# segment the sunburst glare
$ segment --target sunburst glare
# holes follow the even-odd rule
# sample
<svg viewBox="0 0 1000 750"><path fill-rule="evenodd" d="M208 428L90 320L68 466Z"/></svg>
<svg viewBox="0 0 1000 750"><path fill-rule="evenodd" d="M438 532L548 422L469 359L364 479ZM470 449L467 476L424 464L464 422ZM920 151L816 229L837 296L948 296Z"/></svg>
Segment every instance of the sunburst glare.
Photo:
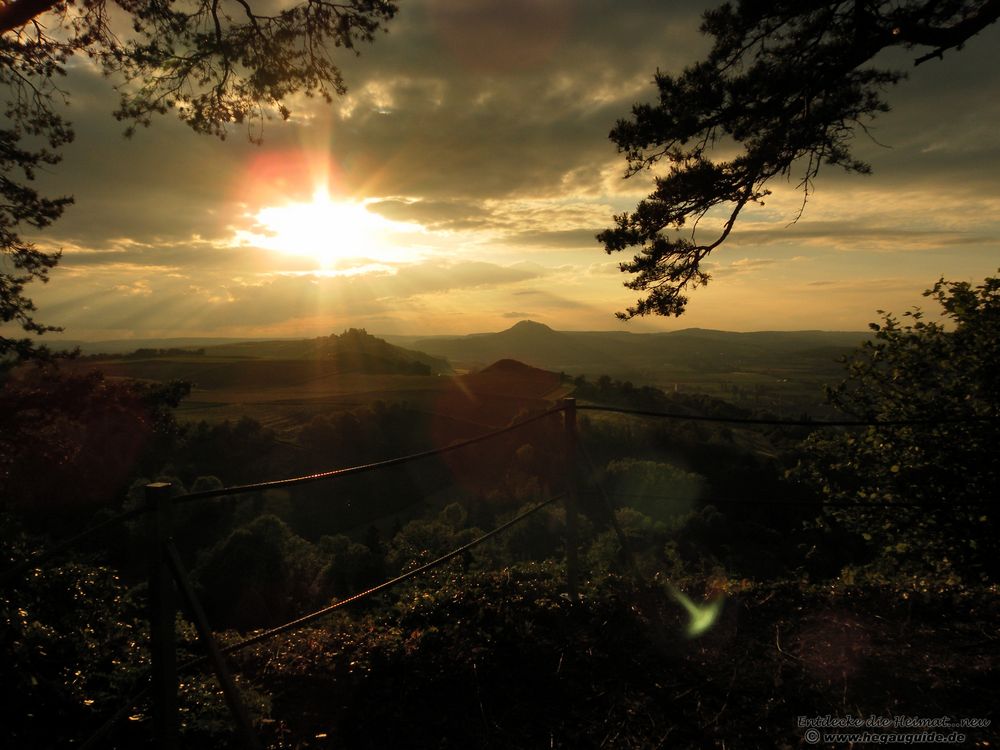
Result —
<svg viewBox="0 0 1000 750"><path fill-rule="evenodd" d="M253 222L252 228L236 232L236 240L243 245L250 245L290 255L312 258L325 270L349 269L362 263L413 262L421 252L403 237L425 231L419 224L389 220L368 209L367 202L335 199L324 188L318 188L309 202L298 202L266 207L248 216Z"/></svg>

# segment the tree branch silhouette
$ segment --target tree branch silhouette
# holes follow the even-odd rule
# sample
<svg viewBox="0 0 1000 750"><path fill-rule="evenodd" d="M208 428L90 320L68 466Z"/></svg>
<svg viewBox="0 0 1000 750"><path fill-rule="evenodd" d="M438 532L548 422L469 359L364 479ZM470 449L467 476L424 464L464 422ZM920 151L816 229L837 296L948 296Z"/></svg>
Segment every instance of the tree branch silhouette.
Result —
<svg viewBox="0 0 1000 750"><path fill-rule="evenodd" d="M634 105L631 118L619 120L609 135L625 158L627 179L660 165L667 169L653 177L654 191L631 212L613 216L614 226L596 235L608 254L635 248L633 260L620 262L621 272L634 275L624 285L647 294L617 316L623 319L650 314L678 316L686 310L689 292L711 280L701 264L730 236L744 207L763 203L770 192L766 185L775 177L796 177L806 202L821 166L838 166L850 172L869 173L872 167L852 155L851 142L856 132L889 107L882 92L905 77L903 73L871 66L878 53L889 48L934 47L933 51L916 59L916 65L962 45L1000 17L1000 0L853 0L836 2L828 0L742 0L735 4L727 3L704 14L701 31L715 39L709 55L674 77L657 70L658 102ZM705 219L719 221L719 228L704 241L698 225Z"/></svg>
<svg viewBox="0 0 1000 750"><path fill-rule="evenodd" d="M125 124L125 134L132 135L137 127L150 125L154 116L172 112L197 132L225 138L233 126L244 126L251 141L260 142L264 120L274 115L286 120L291 114L285 102L294 93L331 101L347 91L333 52L339 48L358 54L358 45L371 42L398 10L394 0L347 0L341 3L305 0L291 6L267 5L267 14L258 11L262 0L117 0L113 15L107 0L16 0L0 5L0 89L6 93L0 146L0 324L14 324L32 335L60 329L35 322L35 307L24 291L31 281L47 282L49 271L59 262L59 253L40 249L21 235L25 229L41 229L58 219L73 200L69 197L47 198L31 187L38 169L59 163L61 147L73 140L73 130L59 109L71 96L58 85L72 56L86 55L114 80L121 99L114 116ZM0 335L0 355L32 356L41 352L30 339Z"/></svg>

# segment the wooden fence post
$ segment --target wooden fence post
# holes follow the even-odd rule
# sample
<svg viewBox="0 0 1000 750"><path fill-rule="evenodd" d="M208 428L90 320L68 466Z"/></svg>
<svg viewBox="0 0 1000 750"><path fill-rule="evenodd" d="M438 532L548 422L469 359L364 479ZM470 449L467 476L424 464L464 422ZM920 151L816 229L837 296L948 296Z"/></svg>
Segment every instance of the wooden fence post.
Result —
<svg viewBox="0 0 1000 750"><path fill-rule="evenodd" d="M578 553L578 497L577 452L576 398L563 398L563 407L565 434L565 451L567 488L564 503L566 518L566 535L565 544L566 548L567 592L571 601L578 602L578 584L579 576Z"/></svg>
<svg viewBox="0 0 1000 750"><path fill-rule="evenodd" d="M171 571L167 560L165 544L170 535L172 508L170 483L152 483L145 486L145 500L147 508L147 548L149 576L149 603L152 701L155 743L158 750L175 750L178 746L178 693L175 626L176 608Z"/></svg>
<svg viewBox="0 0 1000 750"><path fill-rule="evenodd" d="M240 695L239 690L231 675L209 625L207 618L195 593L177 550L172 540L167 540L164 545L168 561L182 599L186 604L198 633L207 651L231 714L234 719L243 747L247 750L260 750L261 746L254 732L252 719Z"/></svg>

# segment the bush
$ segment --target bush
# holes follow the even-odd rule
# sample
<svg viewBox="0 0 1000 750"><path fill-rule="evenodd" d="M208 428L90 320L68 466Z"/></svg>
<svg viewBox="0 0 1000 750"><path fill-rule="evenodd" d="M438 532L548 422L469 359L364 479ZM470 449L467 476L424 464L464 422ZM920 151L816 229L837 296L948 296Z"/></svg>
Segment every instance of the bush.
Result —
<svg viewBox="0 0 1000 750"><path fill-rule="evenodd" d="M807 457L794 473L833 503L862 503L862 507L830 510L831 523L844 526L868 541L881 566L906 574L930 575L943 580L996 581L1000 571L1000 529L997 524L997 487L1000 482L1000 310L1000 278L988 278L979 286L941 281L925 293L941 306L944 323L927 322L919 309L905 314L905 325L891 315L871 326L875 336L847 361L848 377L828 394L831 402L845 413L861 420L911 420L919 424L868 428L862 431L817 432L806 441Z"/></svg>

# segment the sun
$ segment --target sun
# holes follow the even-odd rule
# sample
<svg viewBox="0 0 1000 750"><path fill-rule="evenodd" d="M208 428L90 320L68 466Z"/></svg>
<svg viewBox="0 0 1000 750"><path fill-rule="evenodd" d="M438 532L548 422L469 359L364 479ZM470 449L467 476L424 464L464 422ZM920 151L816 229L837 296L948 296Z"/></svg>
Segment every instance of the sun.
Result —
<svg viewBox="0 0 1000 750"><path fill-rule="evenodd" d="M249 216L255 225L250 229L237 232L238 242L290 255L313 258L325 269L335 269L362 262L384 262L412 260L415 251L401 243L404 234L422 231L420 225L389 220L368 209L366 201L334 200L325 189L316 189L311 201L266 207Z"/></svg>

